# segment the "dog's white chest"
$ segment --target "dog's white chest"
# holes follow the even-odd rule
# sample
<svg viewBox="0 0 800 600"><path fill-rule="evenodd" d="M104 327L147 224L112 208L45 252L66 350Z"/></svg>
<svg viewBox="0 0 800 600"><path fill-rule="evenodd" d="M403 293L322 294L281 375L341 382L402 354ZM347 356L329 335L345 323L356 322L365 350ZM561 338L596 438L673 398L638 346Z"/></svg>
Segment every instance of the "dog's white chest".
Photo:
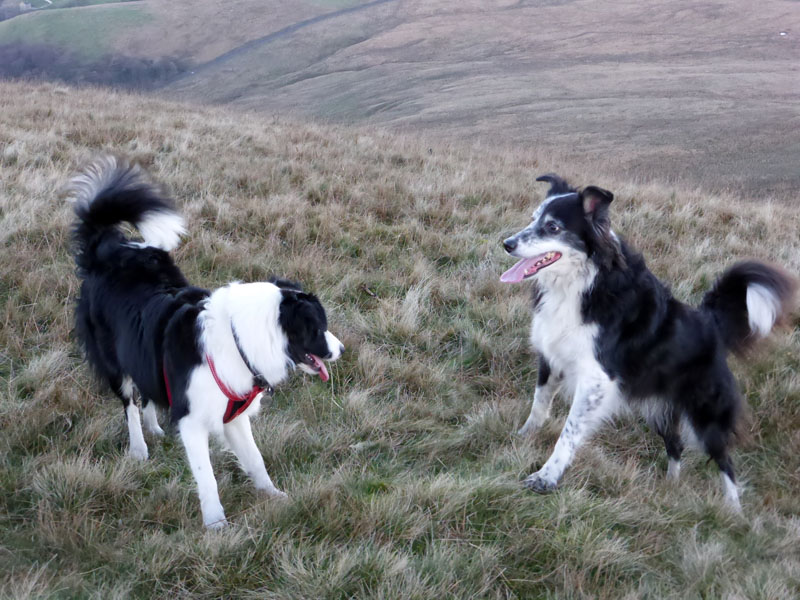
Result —
<svg viewBox="0 0 800 600"><path fill-rule="evenodd" d="M531 342L535 350L544 355L553 370L566 375L573 374L588 362L595 363L594 342L597 331L596 325L588 325L583 322L580 304L581 294L562 294L545 293L534 313L531 329Z"/></svg>

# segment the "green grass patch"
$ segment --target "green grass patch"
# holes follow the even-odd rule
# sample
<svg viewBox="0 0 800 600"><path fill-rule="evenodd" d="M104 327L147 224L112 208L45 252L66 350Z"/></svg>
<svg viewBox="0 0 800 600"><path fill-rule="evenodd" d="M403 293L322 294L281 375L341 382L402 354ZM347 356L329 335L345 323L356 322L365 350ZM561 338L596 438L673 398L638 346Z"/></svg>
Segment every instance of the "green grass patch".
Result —
<svg viewBox="0 0 800 600"><path fill-rule="evenodd" d="M124 31L147 24L153 19L143 6L130 4L126 2L99 6L89 10L76 11L55 9L30 13L0 23L0 44L43 44L55 46L74 53L88 62L95 60L113 51L115 37Z"/></svg>

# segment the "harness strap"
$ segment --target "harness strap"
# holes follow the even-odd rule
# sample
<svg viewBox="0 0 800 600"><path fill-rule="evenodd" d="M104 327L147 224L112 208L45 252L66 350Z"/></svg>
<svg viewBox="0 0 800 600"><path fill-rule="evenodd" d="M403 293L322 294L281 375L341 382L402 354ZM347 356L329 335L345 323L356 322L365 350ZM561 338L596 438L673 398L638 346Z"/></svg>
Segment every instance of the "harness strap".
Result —
<svg viewBox="0 0 800 600"><path fill-rule="evenodd" d="M226 424L244 412L258 395L266 390L271 396L274 392L271 386L267 388L256 385L248 392L242 396L238 396L231 391L220 378L216 370L213 360L210 355L206 354L206 360L212 375L220 390L228 399L228 403L223 418L223 423Z"/></svg>
<svg viewBox="0 0 800 600"><path fill-rule="evenodd" d="M216 370L214 362L209 354L205 355L206 361L213 377L220 390L229 400L223 418L223 423L227 424L245 411L259 394L265 392L270 396L274 396L274 388L269 384L264 376L255 370L243 351L237 334L231 322L231 329L237 349L243 361L253 375L253 386L251 390L242 396L235 395L221 379ZM169 405L172 406L172 396L166 368L162 365L162 371Z"/></svg>
<svg viewBox="0 0 800 600"><path fill-rule="evenodd" d="M267 390L270 395L274 395L274 390L265 377L255 369L247 357L242 348L240 340L232 321L230 324L233 338L238 352L241 358L253 376L254 380L254 386L258 386Z"/></svg>

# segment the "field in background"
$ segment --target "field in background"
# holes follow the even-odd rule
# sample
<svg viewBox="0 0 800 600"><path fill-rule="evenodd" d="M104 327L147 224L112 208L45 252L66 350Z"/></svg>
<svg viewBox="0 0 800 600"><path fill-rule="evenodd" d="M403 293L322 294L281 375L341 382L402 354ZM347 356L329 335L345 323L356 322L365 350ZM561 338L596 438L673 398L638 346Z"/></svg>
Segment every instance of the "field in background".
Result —
<svg viewBox="0 0 800 600"><path fill-rule="evenodd" d="M288 114L343 123L377 125L397 132L511 148L562 154L583 164L597 164L617 178L642 182L661 181L730 193L751 200L792 198L800 184L800 115L796 109L800 86L800 14L795 0L763 0L756 8L750 0L654 0L644 3L601 0L472 1L455 3L445 0L248 0L176 2L143 1L42 11L0 23L0 76L19 76L18 70L2 68L4 64L32 63L26 71L33 76L161 90L164 97L198 103L225 104L270 116ZM77 23L102 23L98 36L74 35ZM42 42L67 54L57 60L30 42ZM25 31L24 59L3 47L20 41ZM89 63L80 52L107 53ZM130 75L110 60L113 56L127 65ZM0 0L0 12L17 1Z"/></svg>
<svg viewBox="0 0 800 600"><path fill-rule="evenodd" d="M796 322L761 353L733 365L750 408L748 443L733 454L744 485L744 520L723 510L716 471L697 455L690 456L677 489L665 483L666 458L660 440L637 421L622 420L581 453L557 492L544 497L521 490L519 480L547 459L566 411L558 402L557 419L532 439L513 435L529 410L536 375L526 339L529 317L527 287L500 285L498 277L510 264L498 241L524 224L545 190L534 177L555 170L580 185L595 184L614 190L613 227L644 252L651 267L684 300L697 301L723 267L745 255L769 259L800 273L800 213L783 203L749 203L674 187L639 185L554 160L546 151L501 152L360 128L329 126L162 102L141 97L44 85L0 84L4 107L0 115L0 430L0 597L186 597L330 598L533 597L588 598L790 598L800 586L800 339ZM273 406L254 421L255 435L275 483L291 495L284 503L256 494L230 454L218 449L213 460L231 527L211 534L202 530L194 484L178 438L149 439L151 459L144 464L125 457L127 434L119 402L92 382L69 332L77 285L69 252L70 209L58 192L78 166L104 150L120 153L140 162L169 187L189 222L189 234L175 257L192 282L213 288L233 279L260 280L274 273L302 281L328 308L330 327L348 347L327 385L298 374L278 391Z"/></svg>

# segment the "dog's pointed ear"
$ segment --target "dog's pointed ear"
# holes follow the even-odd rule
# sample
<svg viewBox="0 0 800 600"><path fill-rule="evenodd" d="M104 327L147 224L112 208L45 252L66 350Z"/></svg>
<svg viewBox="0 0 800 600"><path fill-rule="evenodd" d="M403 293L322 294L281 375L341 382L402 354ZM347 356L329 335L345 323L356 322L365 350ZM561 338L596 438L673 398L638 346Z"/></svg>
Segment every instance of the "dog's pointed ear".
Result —
<svg viewBox="0 0 800 600"><path fill-rule="evenodd" d="M614 197L613 193L604 189L594 186L588 186L580 192L581 199L586 216L594 220L607 217L609 206Z"/></svg>
<svg viewBox="0 0 800 600"><path fill-rule="evenodd" d="M281 291L282 300L290 304L294 303L298 301L298 296L303 292L299 292L296 290L288 288L282 288Z"/></svg>
<svg viewBox="0 0 800 600"><path fill-rule="evenodd" d="M556 174L551 173L540 176L535 181L550 183L550 189L547 193L547 196L551 196L559 194L563 194L575 191L565 180Z"/></svg>

